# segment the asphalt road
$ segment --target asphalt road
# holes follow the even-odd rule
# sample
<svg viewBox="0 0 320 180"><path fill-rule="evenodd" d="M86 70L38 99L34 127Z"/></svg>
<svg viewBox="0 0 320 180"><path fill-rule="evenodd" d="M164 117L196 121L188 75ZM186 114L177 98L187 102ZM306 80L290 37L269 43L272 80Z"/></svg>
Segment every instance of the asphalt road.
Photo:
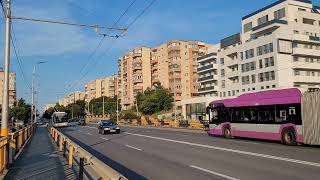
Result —
<svg viewBox="0 0 320 180"><path fill-rule="evenodd" d="M117 170L130 179L144 179L161 180L166 179L170 180L177 179L189 180L193 179L210 180L215 179L238 180L248 180L252 179L267 180L288 179L292 180L299 179L320 179L320 148L315 147L297 146L292 147L279 144L275 142L256 141L241 139L233 139L229 140L218 137L210 137L204 133L197 131L183 131L160 129L155 129L136 127L122 127L122 134L99 135L97 128L92 126L71 126L60 130L83 147L110 166Z"/></svg>

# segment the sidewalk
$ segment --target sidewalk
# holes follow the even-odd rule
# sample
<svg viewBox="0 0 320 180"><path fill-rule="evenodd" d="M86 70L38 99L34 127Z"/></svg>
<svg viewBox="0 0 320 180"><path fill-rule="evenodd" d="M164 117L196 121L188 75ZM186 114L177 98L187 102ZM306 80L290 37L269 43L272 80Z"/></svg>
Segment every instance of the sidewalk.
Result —
<svg viewBox="0 0 320 180"><path fill-rule="evenodd" d="M69 168L65 158L62 157L62 153L59 152L56 146L53 141L50 137L47 129L44 125L43 127L38 127L35 134L33 136L30 141L26 146L22 153L17 160L9 170L8 174L3 178L6 180L39 180L43 179L50 180L65 180L63 179L72 180L76 180L77 178L73 170L74 169Z"/></svg>

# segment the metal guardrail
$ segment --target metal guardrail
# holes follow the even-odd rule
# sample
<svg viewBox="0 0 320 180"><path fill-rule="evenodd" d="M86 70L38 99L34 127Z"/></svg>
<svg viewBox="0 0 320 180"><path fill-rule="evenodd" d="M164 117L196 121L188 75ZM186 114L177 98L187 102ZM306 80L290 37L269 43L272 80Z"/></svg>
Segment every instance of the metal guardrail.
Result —
<svg viewBox="0 0 320 180"><path fill-rule="evenodd" d="M30 138L35 130L36 126L37 125L32 124L16 132L9 133L9 136L0 138L0 173L1 175L8 169L9 165L13 163L17 158L26 143Z"/></svg>
<svg viewBox="0 0 320 180"><path fill-rule="evenodd" d="M68 165L77 169L79 179L82 180L85 175L89 179L93 179L116 180L127 180L127 178L98 159L93 155L82 148L62 133L55 128L51 126L49 130L54 141L58 144L59 150L63 152L66 157L68 161Z"/></svg>

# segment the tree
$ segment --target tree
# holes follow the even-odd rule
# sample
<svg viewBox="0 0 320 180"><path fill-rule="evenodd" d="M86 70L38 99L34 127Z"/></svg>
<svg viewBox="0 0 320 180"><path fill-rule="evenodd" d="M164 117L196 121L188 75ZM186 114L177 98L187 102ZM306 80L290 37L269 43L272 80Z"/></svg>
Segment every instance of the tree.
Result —
<svg viewBox="0 0 320 180"><path fill-rule="evenodd" d="M167 111L171 109L174 105L172 104L174 100L172 95L168 90L164 88L160 85L156 85L153 90L149 88L142 93L141 92L137 94L136 98L137 98L139 110L144 114L149 115L163 111Z"/></svg>
<svg viewBox="0 0 320 180"><path fill-rule="evenodd" d="M55 112L54 108L52 107L48 109L44 112L44 113L42 117L47 119L51 119L52 114Z"/></svg>
<svg viewBox="0 0 320 180"><path fill-rule="evenodd" d="M31 118L31 105L27 104L26 104L25 100L21 98L20 100L19 98L18 102L15 102L13 106L13 107L10 108L9 114L10 118L13 118L15 122L16 121L23 121L24 123L28 123L28 122Z"/></svg>
<svg viewBox="0 0 320 180"><path fill-rule="evenodd" d="M99 97L101 98L96 98L91 100L89 104L90 104L90 112L94 114L95 115L103 115L103 101L104 103L104 110L105 115L110 115L110 116L116 113L117 107L117 97L110 98L110 97ZM120 104L118 104L119 109L120 108ZM104 98L104 100L102 99Z"/></svg>

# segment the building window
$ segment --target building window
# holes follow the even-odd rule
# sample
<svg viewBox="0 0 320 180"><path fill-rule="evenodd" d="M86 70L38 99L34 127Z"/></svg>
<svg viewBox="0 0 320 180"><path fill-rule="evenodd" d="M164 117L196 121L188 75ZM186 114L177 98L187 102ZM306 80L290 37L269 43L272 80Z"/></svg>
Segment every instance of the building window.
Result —
<svg viewBox="0 0 320 180"><path fill-rule="evenodd" d="M221 58L220 61L221 64L224 65L224 58Z"/></svg>
<svg viewBox="0 0 320 180"><path fill-rule="evenodd" d="M262 69L263 67L262 59L260 59L259 62L259 68Z"/></svg>
<svg viewBox="0 0 320 180"><path fill-rule="evenodd" d="M300 76L300 71L299 70L295 70L294 73L295 76Z"/></svg>
<svg viewBox="0 0 320 180"><path fill-rule="evenodd" d="M268 22L268 15L264 16L258 19L258 25L261 25L267 22Z"/></svg>
<svg viewBox="0 0 320 180"><path fill-rule="evenodd" d="M225 80L222 80L222 88L225 88Z"/></svg>
<svg viewBox="0 0 320 180"><path fill-rule="evenodd" d="M262 91L264 88L264 86L261 86Z"/></svg>
<svg viewBox="0 0 320 180"><path fill-rule="evenodd" d="M303 18L303 23L305 24L314 25L315 20L307 18Z"/></svg>
<svg viewBox="0 0 320 180"><path fill-rule="evenodd" d="M244 25L244 33L245 33L252 30L252 22L250 22Z"/></svg>
<svg viewBox="0 0 320 180"><path fill-rule="evenodd" d="M310 71L306 71L306 76L310 76Z"/></svg>
<svg viewBox="0 0 320 180"><path fill-rule="evenodd" d="M247 59L254 57L254 49L252 49L245 51L246 60Z"/></svg>
<svg viewBox="0 0 320 180"><path fill-rule="evenodd" d="M257 47L257 56L258 56L269 53L273 52L273 43L271 43L261 46Z"/></svg>
<svg viewBox="0 0 320 180"><path fill-rule="evenodd" d="M298 62L299 61L299 57L294 56L293 59L294 62Z"/></svg>
<svg viewBox="0 0 320 180"><path fill-rule="evenodd" d="M252 83L256 83L256 75L254 74L252 75L251 76Z"/></svg>
<svg viewBox="0 0 320 180"><path fill-rule="evenodd" d="M272 88L276 88L276 85L272 85Z"/></svg>
<svg viewBox="0 0 320 180"><path fill-rule="evenodd" d="M285 8L283 8L274 12L274 19L281 19L285 17Z"/></svg>
<svg viewBox="0 0 320 180"><path fill-rule="evenodd" d="M225 75L225 69L221 69L221 76L224 77Z"/></svg>

